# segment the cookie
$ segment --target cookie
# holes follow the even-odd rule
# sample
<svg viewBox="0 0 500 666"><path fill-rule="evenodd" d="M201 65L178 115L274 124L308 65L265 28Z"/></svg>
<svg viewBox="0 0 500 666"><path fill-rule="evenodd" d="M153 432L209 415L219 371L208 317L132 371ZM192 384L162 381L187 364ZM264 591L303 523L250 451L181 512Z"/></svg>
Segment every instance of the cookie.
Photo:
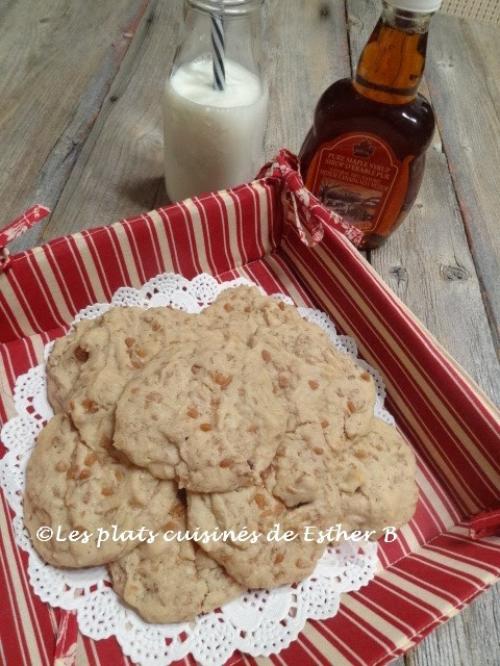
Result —
<svg viewBox="0 0 500 666"><path fill-rule="evenodd" d="M356 439L349 450L341 451L332 459L331 473L339 489L342 513L342 528L348 531L357 530L376 530L375 538L381 537L384 527L400 527L411 519L415 511L418 498L418 488L415 480L416 470L415 455L410 447L395 428L374 417L368 433Z"/></svg>
<svg viewBox="0 0 500 666"><path fill-rule="evenodd" d="M325 503L323 513L329 517L339 510L339 499L336 489L335 481L331 476L331 453L329 449L324 429L318 423L305 423L282 437L275 456L271 464L261 475L262 483L276 499L280 500L287 508L292 508L302 505L313 504L317 507Z"/></svg>
<svg viewBox="0 0 500 666"><path fill-rule="evenodd" d="M117 404L113 445L138 466L145 467L158 478L175 479L180 487L199 492L225 492L257 481L261 472L270 465L286 425L286 410L284 404L273 392L273 386L260 353L249 348L241 342L217 332L206 332L196 349L184 347L176 353L158 354L144 372L128 383Z"/></svg>
<svg viewBox="0 0 500 666"><path fill-rule="evenodd" d="M204 310L199 316L201 326L206 330L218 330L222 328L232 337L238 337L247 345L258 329L279 327L284 323L300 326L302 319L296 308L263 294L261 290L255 287L241 286L224 290L209 307Z"/></svg>
<svg viewBox="0 0 500 666"><path fill-rule="evenodd" d="M166 350L182 342L187 343L190 336L194 338L196 327L196 318L181 311L168 308L152 308L148 310L134 307L114 307L97 319L79 322L70 334L56 341L47 363L47 380L49 400L55 411L69 413L84 442L95 450L108 443L112 435L114 411L118 399L127 381L136 374L161 350Z"/></svg>
<svg viewBox="0 0 500 666"><path fill-rule="evenodd" d="M326 530L340 520L340 502L337 489L326 467L327 449L317 447L318 438L322 437L320 426L308 424L284 437L273 463L263 476L263 486L252 486L225 493L200 494L188 493L188 525L190 529L234 531L229 540L209 540L200 544L207 554L219 563L241 585L252 588L270 588L299 581L311 574L326 545L318 539L320 530ZM237 537L243 529L259 536L255 544L250 540L241 540ZM282 538L287 531L292 539L287 541ZM273 530L281 539L273 538Z"/></svg>
<svg viewBox="0 0 500 666"><path fill-rule="evenodd" d="M272 376L275 392L284 394L289 412L295 412L299 423L312 420L329 424L325 428L332 447L337 448L342 443L367 432L372 419L376 395L375 383L371 375L358 365L351 357L335 348L326 334L319 326L303 319L296 308L263 295L255 288L240 287L226 290L201 316L207 328L229 330L232 337L237 337L250 347L259 350Z"/></svg>
<svg viewBox="0 0 500 666"><path fill-rule="evenodd" d="M246 286L224 291L212 305L196 316L167 308L113 308L96 320L79 322L69 336L57 341L48 363L48 396L57 414L41 432L28 466L24 505L26 524L38 552L49 563L70 567L108 564L116 592L148 622L180 622L217 607L249 588L271 588L300 581L312 573L327 544L328 529L340 523L344 530L372 530L376 539L385 527L399 527L413 516L417 499L414 455L397 431L373 416L376 393L374 379L348 355L335 349L322 328L303 319L297 309ZM113 525L117 534L177 530L225 533L222 539L167 541L157 535L153 544L113 538ZM67 536L72 529L84 538L42 541L35 536L44 524ZM103 529L111 535L98 547L96 538ZM178 498L177 488L187 489L187 506Z"/></svg>
<svg viewBox="0 0 500 666"><path fill-rule="evenodd" d="M176 489L172 482L156 480L145 470L135 468L118 460L106 451L93 451L82 442L68 417L60 414L52 418L40 433L27 467L24 503L24 519L35 548L45 561L56 566L79 567L99 565L113 560L135 548L138 542L130 540L113 540L113 529L118 536L128 530L136 531L143 527L147 530L156 530L164 521L165 515L176 501ZM46 542L37 537L37 531L42 525L53 529L53 537ZM71 542L69 534L75 530L81 537ZM98 545L99 534L103 540L105 535L100 529L108 532L109 538Z"/></svg>
<svg viewBox="0 0 500 666"><path fill-rule="evenodd" d="M244 589L233 580L214 560L209 557L191 540L164 540L163 534L176 533L183 534L186 530L186 509L182 503L178 502L171 511L166 522L162 527L163 531L154 542L141 544L129 554L108 566L111 576L114 589L121 598L138 612L145 621L156 623L170 623L193 620L200 613L213 610L243 593Z"/></svg>
<svg viewBox="0 0 500 666"><path fill-rule="evenodd" d="M49 401L55 413L65 412L74 386L76 386L79 377L85 364L89 357L89 353L81 343L97 324L95 320L82 320L75 327L71 333L56 340L47 362L47 390Z"/></svg>

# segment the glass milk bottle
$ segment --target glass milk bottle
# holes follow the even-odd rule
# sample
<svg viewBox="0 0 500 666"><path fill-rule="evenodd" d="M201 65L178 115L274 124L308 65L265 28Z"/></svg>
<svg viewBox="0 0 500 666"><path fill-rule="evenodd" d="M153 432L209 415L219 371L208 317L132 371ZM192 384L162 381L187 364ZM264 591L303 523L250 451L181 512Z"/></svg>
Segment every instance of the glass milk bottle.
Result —
<svg viewBox="0 0 500 666"><path fill-rule="evenodd" d="M177 50L170 75L166 82L163 99L164 135L164 159L166 188L169 198L174 201L250 181L264 162L263 143L267 120L268 91L261 67L262 10L263 0L186 0L182 40Z"/></svg>

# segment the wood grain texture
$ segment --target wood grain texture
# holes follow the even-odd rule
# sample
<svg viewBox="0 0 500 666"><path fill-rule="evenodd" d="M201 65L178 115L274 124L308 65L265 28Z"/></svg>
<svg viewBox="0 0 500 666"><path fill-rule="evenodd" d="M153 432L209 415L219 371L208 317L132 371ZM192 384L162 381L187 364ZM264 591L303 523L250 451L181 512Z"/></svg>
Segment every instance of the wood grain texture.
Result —
<svg viewBox="0 0 500 666"><path fill-rule="evenodd" d="M33 3L29 0L1 4L0 37L0 60L3 66L0 81L0 135L8 155L0 175L0 198L2 202L2 219L5 223L34 203L54 206L100 109L101 104L130 41L135 25L145 8L145 0L117 0L113 3L94 0L85 3L60 0ZM37 234L28 234L23 241L12 249L29 246L37 239Z"/></svg>
<svg viewBox="0 0 500 666"><path fill-rule="evenodd" d="M270 113L266 138L266 156L271 159L280 147L286 147L297 153L312 123L315 105L322 92L335 80L350 75L350 62L348 50L344 3L337 0L286 0L270 0L267 5L268 55L267 59L270 85Z"/></svg>
<svg viewBox="0 0 500 666"><path fill-rule="evenodd" d="M434 20L435 39L431 40L427 73L433 104L436 111L451 175L457 195L471 250L483 291L483 295L497 348L500 352L500 290L498 286L500 271L500 236L498 232L498 212L500 208L499 170L500 158L500 32L499 26L479 25L471 21L437 15Z"/></svg>
<svg viewBox="0 0 500 666"><path fill-rule="evenodd" d="M443 345L471 375L494 401L500 402L500 378L494 345L481 295L481 286L464 229L463 219L449 171L446 155L440 151L440 143L436 141L427 154L427 164L422 187L414 207L404 223L382 248L371 253L371 260L374 266L398 295L424 323ZM350 28L350 42L352 57L355 62L378 17L378 7L368 0L348 0L348 12ZM447 131L447 118L441 117L440 125ZM431 35L430 41L436 41L437 35ZM467 104L466 98L462 98L463 106Z"/></svg>
<svg viewBox="0 0 500 666"><path fill-rule="evenodd" d="M382 248L371 253L371 262L385 280L444 346L471 375L494 401L500 402L500 378L494 344L481 294L481 283L468 243L462 212L448 167L447 155L441 151L441 144L438 134L428 152L426 171L421 191L408 218ZM500 587L498 584L463 612L440 627L404 656L405 666L432 666L493 665L498 655L498 609L500 605ZM357 58L377 18L379 7L367 0L347 0L350 31L350 45L353 62ZM445 110L436 109L443 138L449 134L450 123L460 121L447 117ZM431 32L430 43L438 42L441 32ZM423 86L423 94L429 94L434 104L433 93ZM467 97L462 93L461 104L467 106ZM494 618L494 608L497 614L496 624ZM432 51L428 61L434 57Z"/></svg>
<svg viewBox="0 0 500 666"><path fill-rule="evenodd" d="M118 73L104 101L98 118L88 138L57 205L40 238L42 242L59 235L90 227L102 225L126 216L130 216L166 202L163 186L162 120L161 106L163 85L170 69L178 38L182 5L177 2L160 2L153 0L136 31L136 32Z"/></svg>
<svg viewBox="0 0 500 666"><path fill-rule="evenodd" d="M161 3L153 2L139 27L80 157L69 179L62 197L38 240L42 242L61 234L101 224L167 203L163 183L161 105L161 90L174 56L181 17L181 2ZM305 3L300 0L290 0L286 3L272 0L266 9L266 61L270 86L270 115L266 139L266 154L270 159L282 145L297 151L311 123L314 102L329 82L350 72L344 6L335 0L315 0ZM296 52L299 62L280 55L297 42L311 44L313 55L303 49Z"/></svg>
<svg viewBox="0 0 500 666"><path fill-rule="evenodd" d="M447 168L446 158L444 154L432 149L428 152L425 178L416 202L407 220L380 250L371 253L371 262L387 283L494 401L500 403L500 377L497 358L481 297L479 282L467 243L462 220Z"/></svg>
<svg viewBox="0 0 500 666"><path fill-rule="evenodd" d="M482 594L456 616L445 624L440 626L427 637L424 642L409 652L405 657L407 666L498 666L500 651L500 597L497 586Z"/></svg>

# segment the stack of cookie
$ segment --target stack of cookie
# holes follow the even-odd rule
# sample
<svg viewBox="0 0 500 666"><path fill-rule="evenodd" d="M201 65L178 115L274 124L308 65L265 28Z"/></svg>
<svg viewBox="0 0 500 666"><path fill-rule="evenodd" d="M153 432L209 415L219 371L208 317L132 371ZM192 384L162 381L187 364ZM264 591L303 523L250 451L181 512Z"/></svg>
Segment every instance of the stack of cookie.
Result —
<svg viewBox="0 0 500 666"><path fill-rule="evenodd" d="M80 322L69 335L57 341L48 361L48 393L55 415L40 434L28 467L24 505L25 521L37 551L46 561L57 566L78 567L108 564L115 591L149 622L180 622L219 606L250 588L270 588L304 579L311 573L326 544L309 536L340 523L345 531L372 530L375 538L385 526L398 527L412 518L417 498L414 455L395 429L374 417L375 387L371 376L346 355L335 350L323 330L302 319L294 307L262 295L257 289L242 287L227 290L199 316L167 308L113 308L98 319ZM262 535L257 540L211 539L202 540L126 538L134 534L182 533L230 531ZM76 540L38 541L35 533L44 524L65 535L77 534ZM296 535L289 541L266 538L275 529Z"/></svg>

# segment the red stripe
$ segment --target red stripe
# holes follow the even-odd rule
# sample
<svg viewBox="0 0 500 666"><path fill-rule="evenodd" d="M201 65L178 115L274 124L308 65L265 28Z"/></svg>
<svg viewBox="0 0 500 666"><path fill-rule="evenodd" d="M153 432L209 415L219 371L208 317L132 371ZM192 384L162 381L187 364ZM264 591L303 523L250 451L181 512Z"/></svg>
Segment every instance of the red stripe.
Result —
<svg viewBox="0 0 500 666"><path fill-rule="evenodd" d="M207 217L205 209L200 204L196 198L192 200L200 220L199 228L200 228L202 232L210 273L215 275L217 272L217 259L213 258L221 254L224 256L224 244L216 241L212 246L212 240L208 228Z"/></svg>
<svg viewBox="0 0 500 666"><path fill-rule="evenodd" d="M2 556L0 559L0 569L2 586L1 589L3 602L0 606L0 633L5 652L8 656L7 664L13 664L22 663L29 664L31 660L24 634L21 628L22 623L18 606L15 600L15 593L12 587L12 582L7 573L6 562L6 553L3 544L3 540L0 540L0 552ZM3 504L3 492L0 490L0 494Z"/></svg>
<svg viewBox="0 0 500 666"><path fill-rule="evenodd" d="M127 264L123 255L119 241L117 230L113 224L112 226L104 228L105 233L109 236L111 242L110 244L113 250L117 268L116 275L116 279L115 284L111 283L113 294L120 286L131 286L132 282L130 276ZM110 258L108 252L101 252L100 255L101 262L106 265ZM112 271L110 275L115 275ZM118 272L120 276L118 278Z"/></svg>
<svg viewBox="0 0 500 666"><path fill-rule="evenodd" d="M8 524L9 538L14 547L13 549L16 561L16 566L22 586L22 591L26 604L33 630L34 637L38 647L40 654L46 658L46 663L50 663L50 659L49 654L52 654L55 648L55 644L47 646L45 639L46 634L51 634L51 624L46 605L33 595L27 579L26 568L27 570L27 554L16 547L12 525ZM2 493L2 508L7 517L12 516ZM19 595L19 589L17 589L15 594ZM19 608L17 602L15 607Z"/></svg>
<svg viewBox="0 0 500 666"><path fill-rule="evenodd" d="M33 255L30 251L27 255L27 261L29 265L36 282L40 296L39 297L44 300L44 309L46 309L47 313L50 312L53 323L49 328L54 328L55 326L64 325L64 321L60 314L53 297L51 290L48 286L40 268L39 263L34 259ZM42 330L46 330L45 326L36 329L37 333ZM30 302L31 300L31 292L30 294Z"/></svg>
<svg viewBox="0 0 500 666"><path fill-rule="evenodd" d="M223 200L219 195L213 195L218 207L218 213L217 217L210 220L212 225L208 226L209 219L205 211L205 217L207 225L203 227L203 231L209 240L209 244L212 249L212 255L215 261L214 272L220 275L221 271L221 267L227 272L232 273L234 279L237 272L233 268L235 261L232 252L229 230L228 213ZM215 228L215 220L219 219L219 226Z"/></svg>
<svg viewBox="0 0 500 666"><path fill-rule="evenodd" d="M77 305L78 309L85 307L90 304L95 303L97 300L91 281L88 276L85 266L74 236L68 236L68 250L74 261L82 281L82 291L85 290L85 294L82 293L82 300L81 304ZM57 259L60 263L66 260L66 253L59 253ZM63 273L64 275L64 263L62 263Z"/></svg>
<svg viewBox="0 0 500 666"><path fill-rule="evenodd" d="M11 308L0 290L0 314L2 315L0 319L1 324L0 331L0 342L6 342L17 337L22 336L23 332L17 321Z"/></svg>
<svg viewBox="0 0 500 666"><path fill-rule="evenodd" d="M496 552L500 547L500 537L490 536L479 539L471 537L468 531L468 525L462 522L452 527L447 534L448 538L458 539L466 542L470 542L479 546L482 548Z"/></svg>
<svg viewBox="0 0 500 666"><path fill-rule="evenodd" d="M100 666L100 662L95 657L97 652L96 647L100 643L95 643L90 639L86 637L82 636L82 642L84 647L85 653L89 663L89 666Z"/></svg>
<svg viewBox="0 0 500 666"><path fill-rule="evenodd" d="M296 645L297 649L295 658L291 653L290 656L290 660L285 663L292 664L303 664L301 663L323 664L329 666L330 662L312 642L302 632L298 637L297 641L291 644L292 647ZM283 656L281 652L279 656Z"/></svg>
<svg viewBox="0 0 500 666"><path fill-rule="evenodd" d="M500 553L497 551L490 551L486 549L482 549L479 543L476 547L476 542L468 542L462 539L455 537L455 541L448 535L441 535L426 545L426 550L432 551L468 565L480 568L496 576L500 576Z"/></svg>
<svg viewBox="0 0 500 666"><path fill-rule="evenodd" d="M340 605L339 612L339 617L346 617L352 620L366 634L368 639L380 646L381 644L386 646L386 649L393 650L396 648L396 644L390 639L375 625L370 623L363 617L359 616L343 604Z"/></svg>
<svg viewBox="0 0 500 666"><path fill-rule="evenodd" d="M185 205L182 202L178 204L182 217L182 224L178 222L175 227L175 242L178 255L181 256L179 269L180 273L190 279L199 274L202 270L197 259L193 252L195 245L190 224L191 220L189 212Z"/></svg>
<svg viewBox="0 0 500 666"><path fill-rule="evenodd" d="M272 269L272 264L276 263L286 275L289 281L299 293L303 302L306 307L312 307L314 302L310 294L303 283L299 281L295 275L290 270L288 263L282 259L280 255L275 253L264 258L264 264Z"/></svg>
<svg viewBox="0 0 500 666"><path fill-rule="evenodd" d="M158 212L163 222L164 230L166 235L172 261L174 272L179 273L179 262L175 243L170 223L170 221L181 214L177 205L170 210L168 216L164 209L159 209Z"/></svg>
<svg viewBox="0 0 500 666"><path fill-rule="evenodd" d="M121 648L114 636L106 639L98 641L95 645L95 650L99 659L100 664L103 666L113 665L121 663L132 663L127 659L125 659Z"/></svg>
<svg viewBox="0 0 500 666"><path fill-rule="evenodd" d="M329 666L329 662L321 653L307 638L303 633L299 635L300 642L295 641L287 648L279 652L279 655L286 664L298 664L306 666L310 665L315 666L322 664Z"/></svg>
<svg viewBox="0 0 500 666"><path fill-rule="evenodd" d="M0 345L0 351L6 362L4 364L9 384L12 390L17 376L27 371L31 366L31 356L24 343L24 339L11 342L7 345Z"/></svg>
<svg viewBox="0 0 500 666"><path fill-rule="evenodd" d="M416 380L403 375L399 361L388 348L385 338L372 330L372 324L324 267L319 256L323 249L352 286L352 293L364 294L374 313L381 313L394 323L394 341L404 340L411 361L437 393L439 401L451 410L464 430L480 441L496 422L471 391L465 381L432 344L347 244L327 232L321 251L308 250L299 243L293 230L284 251L273 252L281 234L282 212L279 205L280 183L274 179L254 187L242 186L229 194L234 206L237 244L245 265L238 268L230 251L227 209L220 195L211 195L193 202L200 219L193 218L184 204L159 211L175 270L191 278L202 270L200 248L196 248L194 228L201 229L207 258L207 268L222 280L244 275L261 284L268 293L295 291L306 304L321 303L321 293L315 294L304 277L309 269L315 273L363 344L369 346L380 367L404 394L417 420L430 429L443 453L453 458L456 481L480 500L492 495L472 455L460 449L449 428L436 413ZM389 570L444 599L438 610L387 582L382 576L353 597L413 640L419 639L442 619L441 615L476 595L499 571L500 546L493 540L474 541L457 533L438 534L448 522L457 521L465 505L416 437L407 423L405 431L422 453L419 469L449 515L441 515L423 493L410 529L419 544L427 540L429 545L404 558L410 547L402 536L395 544L381 544L381 560L394 563ZM108 300L119 286L130 283L130 274L116 234L123 228L140 280L146 280L162 268L155 221L145 215L119 225L82 234ZM351 662L361 664L386 663L403 648L390 642L378 628L343 606L341 613L331 620L315 624L317 630ZM43 331L43 341L60 332L60 317L38 265L30 265L36 258L25 253L10 264L18 280L15 293L26 316L30 317L24 294L29 292L29 304L36 312L30 323L35 331ZM54 274L69 310L79 309L96 299L75 239L59 239L44 250L47 264ZM0 353L9 383L36 362L33 340L14 340L0 348ZM329 663L307 638L303 636L272 662L276 663ZM115 640L94 642L83 640L90 664L128 663ZM53 644L52 614L36 599L29 615L33 624L39 619L49 653ZM1 339L18 338L23 334L5 297L1 297ZM455 570L453 566L437 564L427 557L432 553L445 555L458 563L473 564L479 569L477 576ZM478 442L476 448L496 464L498 440ZM259 221L264 212L263 186L271 222L267 238L259 229ZM400 407L388 400L399 423L406 424ZM236 654L230 663L256 663L253 659ZM15 657L24 658L18 646L10 647ZM0 413L5 419L5 405L0 399ZM289 257L300 257L297 269ZM23 595L28 593L27 582L23 581ZM437 366L435 375L425 370ZM191 657L182 663L194 663ZM262 259L263 252L272 252Z"/></svg>
<svg viewBox="0 0 500 666"><path fill-rule="evenodd" d="M146 216L141 216L137 223L137 229L139 233L135 234L134 231L135 227L131 227L129 222L124 222L124 227L129 240L129 244L134 247L137 254L138 264L138 272L140 279L142 285L151 278L161 272L156 251L156 246L153 240L148 222Z"/></svg>
<svg viewBox="0 0 500 666"><path fill-rule="evenodd" d="M436 448L440 449L445 457L453 450L454 459L449 461L455 469L457 479L462 475L458 471L466 464L474 483L468 478L468 484L462 488L472 498L470 491L475 491L478 497L484 502L492 503L493 496L490 485L486 486L484 482L484 476L479 473L476 466L471 464L463 448L458 448L451 439L447 424L442 421L433 410L431 405L409 378L397 359L374 330L370 328L370 323L363 316L354 302L346 292L332 286L333 278L317 255L311 258L311 254L300 242L300 246L292 248L292 252L304 260L306 254L310 267L311 263L324 285L330 285L330 292L334 293L340 307L351 314L351 325L355 330L358 340L363 340L363 346L371 351L372 355L376 356L379 365L392 379L397 386L400 398L404 400L410 410L417 414L421 421L421 425L432 423L434 428L439 429L440 437L434 437ZM342 269L335 258L331 257L341 271ZM353 323L354 315L359 322L359 326ZM357 289L353 284L353 290ZM457 497L457 501L463 502Z"/></svg>
<svg viewBox="0 0 500 666"><path fill-rule="evenodd" d="M237 245L241 259L243 265L248 264L252 259L252 255L249 251L248 253L246 245L243 239L242 226L242 209L240 204L240 200L236 193L230 192L228 193L233 202L236 219ZM251 210L252 201L247 202L246 210ZM255 256L259 256L257 252Z"/></svg>
<svg viewBox="0 0 500 666"><path fill-rule="evenodd" d="M81 296L82 288L80 280L80 274L75 268L74 258L71 252L65 252L60 259L56 259L49 244L44 249L48 265L49 265L58 285L67 308L72 315L73 315L86 305L78 307L77 303L82 301ZM71 289L67 286L69 282Z"/></svg>
<svg viewBox="0 0 500 666"><path fill-rule="evenodd" d="M255 242L255 254L261 258L265 255L267 249L263 241L261 234L261 229L264 223L262 210L261 209L261 201L259 192L255 187L247 186L255 202L255 212L253 220L254 226L254 235L253 239ZM245 230L243 229L242 231L244 235L244 244L247 245Z"/></svg>
<svg viewBox="0 0 500 666"><path fill-rule="evenodd" d="M439 391L442 385L440 380L453 381L461 390L461 395L467 406L472 401L482 420L487 422L491 427L491 432L498 437L499 427L499 417L486 408L472 389L470 384L435 346L428 334L422 327L416 325L414 319L410 317L402 304L370 265L359 261L359 256L351 244L334 230L327 227L324 232L331 242L321 245L331 253L331 248L335 247L335 255L346 254L341 263L347 263L356 275L353 285L357 286L360 277L362 282L370 281L370 302L374 313L389 311L392 313L391 322L391 331L401 344L408 343L409 339L416 338L415 345L409 343L409 348L431 354L438 367L431 365L432 372L427 373L427 380ZM469 436L476 439L478 447L481 448L482 439L472 426L468 431ZM426 374L427 360L424 354L424 363L420 366L420 356L417 352L414 359L416 365ZM456 401L449 401L449 395L441 393L442 401L456 411ZM461 416L470 415L459 411L455 413L459 421ZM435 370L445 371L438 380ZM492 465L497 462L495 454L491 459ZM398 312L399 318L394 318L394 311ZM486 448L484 452L487 456L489 452ZM349 255L350 261L346 260Z"/></svg>
<svg viewBox="0 0 500 666"><path fill-rule="evenodd" d="M473 592L477 593L480 589L478 585L466 580L460 575L456 574L440 564L426 560L422 553L423 549L416 554L410 554L398 562L397 567L397 573L402 577L420 586L430 592L439 595L448 601L451 606L457 605L461 600Z"/></svg>
<svg viewBox="0 0 500 666"><path fill-rule="evenodd" d="M148 279L161 272L166 268L163 264L160 244L153 220L145 215L144 219L147 225L148 232L153 245L155 260L155 268L153 268L153 263L149 261L149 257L142 251L141 255L144 255L143 262L147 267L149 263L148 274Z"/></svg>
<svg viewBox="0 0 500 666"><path fill-rule="evenodd" d="M407 351L413 362L420 370L428 382L440 396L442 402L448 406L456 419L464 426L470 438L476 441L476 445L489 460L490 464L500 470L497 456L500 433L500 427L498 416L487 410L475 394L470 385L457 371L435 346L427 334L410 319L403 307L377 275L371 267L363 265L352 246L336 232L327 229L326 233L335 244L336 253L332 253L332 245L327 243L322 246L346 277L352 279L352 288L362 296L364 292L359 288L362 283L368 290L367 279L370 279L369 291L370 295L370 305L374 313L385 313L391 317L391 333ZM340 247L352 258L348 265L338 257ZM451 392L450 382L454 383L461 391L453 393L454 401L450 403L449 396ZM492 450L484 445L489 443L492 435L496 444ZM488 425L488 429L478 432L476 420L483 426ZM471 425L461 417L473 416L475 422ZM474 410L470 409L470 402L474 402ZM429 366L428 355L433 356ZM466 413L462 412L460 408L467 408ZM443 386L447 386L447 391L442 391ZM394 317L396 310L400 317ZM349 272L344 266L349 265ZM460 399L460 406L455 402Z"/></svg>
<svg viewBox="0 0 500 666"><path fill-rule="evenodd" d="M449 498L444 491L421 456L417 453L417 459L420 470L424 477L446 509L451 521L455 522L460 519L460 514L455 506L451 502ZM445 523L444 518L440 516L436 509L430 503L427 507L430 516L432 515L434 522L442 528L447 528L449 523Z"/></svg>
<svg viewBox="0 0 500 666"><path fill-rule="evenodd" d="M181 262L178 255L178 249L181 249L177 242L177 228L181 226L181 224L184 219L182 211L179 204L176 204L168 209L168 214L165 209L159 209L158 211L164 223L164 227L172 259L174 271L177 273L181 273L187 277L191 277L181 271ZM174 239L173 228L176 228L176 234Z"/></svg>
<svg viewBox="0 0 500 666"><path fill-rule="evenodd" d="M33 340L30 338L23 338L22 342L26 349L27 357L28 355L30 365L29 366L30 368L38 364L39 360L35 351L33 344Z"/></svg>
<svg viewBox="0 0 500 666"><path fill-rule="evenodd" d="M115 265L110 261L106 262L106 271L104 271L97 248L96 243L99 239L99 246L102 248L104 242L109 250L106 254L111 255L108 240L102 234L90 233L87 229L81 232L82 237L87 245L90 254L93 260L94 266L100 283L105 295L107 302L111 301L113 293L112 288L108 282L107 275L116 271Z"/></svg>
<svg viewBox="0 0 500 666"><path fill-rule="evenodd" d="M356 308L348 297L337 288L331 287L330 296L334 293L340 304L337 304L341 312L349 312L351 316L350 324L353 332L358 341L364 340L363 346L370 350L371 354L375 359L379 369L384 369L385 374L390 376L392 380L398 387L399 398L404 401L410 411L415 412L416 408L414 404L409 402L408 396L414 392L411 383L402 382L404 369L400 368L395 372L389 373L388 369L390 365L387 349L381 344L379 339L370 334L368 330L369 323L365 321L359 325L354 324L351 310ZM404 428L404 433L426 461L442 479L447 488L456 496L455 492L447 479L441 473L432 459L422 447L419 437L412 432L411 426L407 424L405 417L398 407L391 399L391 388L387 387L388 392L387 405L396 417L399 425ZM432 416L422 414L421 426L428 430L425 424L432 420ZM319 302L321 308L328 311L328 306L322 300L320 295L316 293L316 301ZM456 501L461 503L463 513L466 509L460 497L455 497ZM328 280L328 274L325 270L322 276L324 280ZM296 263L302 259L296 254ZM418 397L418 402L422 404L422 398ZM423 418L428 418L425 423ZM425 403L423 409L427 408ZM438 443L436 448L440 448Z"/></svg>
<svg viewBox="0 0 500 666"><path fill-rule="evenodd" d="M325 639L330 643L342 654L346 661L354 666L365 666L372 663L379 655L384 653L383 648L364 631L360 627L357 623L353 623L348 616L337 614L334 618L320 622L312 621L311 623Z"/></svg>
<svg viewBox="0 0 500 666"><path fill-rule="evenodd" d="M272 294L281 291L280 286L271 273L267 269L267 267L260 262L254 262L243 267L242 268L243 272L252 280L258 283L264 290L268 294Z"/></svg>
<svg viewBox="0 0 500 666"><path fill-rule="evenodd" d="M34 331L43 330L44 326L39 328L37 321L34 319L27 301L25 297L25 293L29 293L33 304L37 303L42 305L42 312L44 312L40 297L38 286L33 283L32 276L29 275L29 267L25 265L22 275L20 275L24 289L19 288L18 275L11 270L7 272L6 277L19 302L23 312L31 327ZM46 321L45 328L53 328L55 323Z"/></svg>
<svg viewBox="0 0 500 666"><path fill-rule="evenodd" d="M362 603L369 603L372 601L385 608L390 609L393 615L397 615L401 621L410 626L415 630L415 627L424 626L439 619L441 611L424 600L415 596L407 590L396 586L391 582L385 579L383 576L377 576L370 583L369 587L361 593L353 593Z"/></svg>
<svg viewBox="0 0 500 666"><path fill-rule="evenodd" d="M136 236L140 239L141 244L145 243L150 254L152 250L152 245L145 233L145 224L143 219L136 219L134 222L134 234L130 228L129 223L123 222L123 228L138 275L140 284L144 284L148 280L143 264ZM120 263L126 264L121 247L117 238L118 234L122 229L115 229L114 232L116 247L120 255ZM133 282L127 268L128 277L127 284L132 286Z"/></svg>

